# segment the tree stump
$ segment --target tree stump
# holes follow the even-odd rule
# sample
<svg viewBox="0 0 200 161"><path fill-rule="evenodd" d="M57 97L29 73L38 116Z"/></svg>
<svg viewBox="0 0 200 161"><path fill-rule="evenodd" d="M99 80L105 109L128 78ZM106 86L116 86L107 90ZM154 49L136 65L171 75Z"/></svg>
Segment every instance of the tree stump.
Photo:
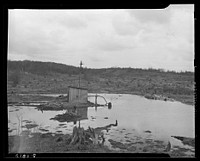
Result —
<svg viewBox="0 0 200 161"><path fill-rule="evenodd" d="M79 144L85 144L86 137L85 139L85 133L84 128L82 128L78 127L77 129L76 125L73 129L72 139L70 143L70 145Z"/></svg>

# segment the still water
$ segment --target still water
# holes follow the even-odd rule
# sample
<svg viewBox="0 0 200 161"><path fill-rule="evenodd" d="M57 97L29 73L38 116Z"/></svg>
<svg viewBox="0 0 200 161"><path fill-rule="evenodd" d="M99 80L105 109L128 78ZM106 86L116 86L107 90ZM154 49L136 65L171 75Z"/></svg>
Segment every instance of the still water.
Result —
<svg viewBox="0 0 200 161"><path fill-rule="evenodd" d="M195 126L194 128L195 116L194 118L195 113L194 106L183 104L179 102L168 102L156 100L149 100L141 96L125 94L98 94L106 98L107 102L111 102L113 107L109 110L107 106L97 107L98 108L93 107L83 108L78 109L78 113L82 115L80 122L81 127L88 128L88 126L93 128L105 126L109 124L113 124L118 120L118 127L112 127L110 131L106 132L105 133L106 140L113 139L122 142L131 141L135 137L148 138L152 138L158 140L171 141L174 145L181 143L171 137L172 136L195 137ZM26 129L24 126L27 122L39 125L37 127L30 129L32 133L33 132L39 132L44 133L48 132L55 133L71 134L74 126L78 125L78 121L75 125L75 122L59 122L55 120L49 120L56 116L54 115L65 113L65 110L61 111L39 111L34 107L18 106L9 106L8 115L9 120L8 121L9 135L15 135ZM102 98L98 98L98 104L105 104L105 100ZM89 101L94 102L94 97L88 97ZM148 130L148 133L144 132ZM56 97L57 95L53 95Z"/></svg>

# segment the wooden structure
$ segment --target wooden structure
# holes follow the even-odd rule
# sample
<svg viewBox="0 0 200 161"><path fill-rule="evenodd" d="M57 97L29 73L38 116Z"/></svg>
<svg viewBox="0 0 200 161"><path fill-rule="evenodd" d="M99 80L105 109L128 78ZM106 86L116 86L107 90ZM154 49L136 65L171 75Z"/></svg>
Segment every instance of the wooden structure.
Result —
<svg viewBox="0 0 200 161"><path fill-rule="evenodd" d="M68 102L74 102L83 103L87 103L88 99L88 90L85 88L75 87L69 86L68 89Z"/></svg>

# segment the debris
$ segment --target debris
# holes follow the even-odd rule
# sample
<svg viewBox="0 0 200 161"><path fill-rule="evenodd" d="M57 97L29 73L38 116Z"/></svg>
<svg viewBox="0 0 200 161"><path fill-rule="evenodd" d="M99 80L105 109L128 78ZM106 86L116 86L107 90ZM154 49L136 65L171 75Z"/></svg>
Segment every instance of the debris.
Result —
<svg viewBox="0 0 200 161"><path fill-rule="evenodd" d="M147 130L143 132L147 133L151 133L151 131L149 130Z"/></svg>
<svg viewBox="0 0 200 161"><path fill-rule="evenodd" d="M38 126L37 124L27 124L24 126L28 129L34 128Z"/></svg>
<svg viewBox="0 0 200 161"><path fill-rule="evenodd" d="M76 120L82 116L75 114L71 112L66 111L64 114L59 114L55 116L56 117L49 119L52 120L56 120L60 122L69 122L78 121Z"/></svg>

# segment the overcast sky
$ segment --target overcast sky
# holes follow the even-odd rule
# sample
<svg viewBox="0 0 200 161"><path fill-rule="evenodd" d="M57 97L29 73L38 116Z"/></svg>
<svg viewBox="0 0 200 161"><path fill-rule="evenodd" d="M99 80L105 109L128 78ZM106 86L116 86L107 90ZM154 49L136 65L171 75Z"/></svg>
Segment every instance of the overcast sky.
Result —
<svg viewBox="0 0 200 161"><path fill-rule="evenodd" d="M93 68L118 67L149 68L161 68L169 70L182 71L194 71L194 5L171 5L167 8L158 10L128 10L124 9L104 10L9 10L9 15L8 34L9 38L8 55L8 60L24 60L47 61L55 62L70 65L78 66L81 59L84 67Z"/></svg>

